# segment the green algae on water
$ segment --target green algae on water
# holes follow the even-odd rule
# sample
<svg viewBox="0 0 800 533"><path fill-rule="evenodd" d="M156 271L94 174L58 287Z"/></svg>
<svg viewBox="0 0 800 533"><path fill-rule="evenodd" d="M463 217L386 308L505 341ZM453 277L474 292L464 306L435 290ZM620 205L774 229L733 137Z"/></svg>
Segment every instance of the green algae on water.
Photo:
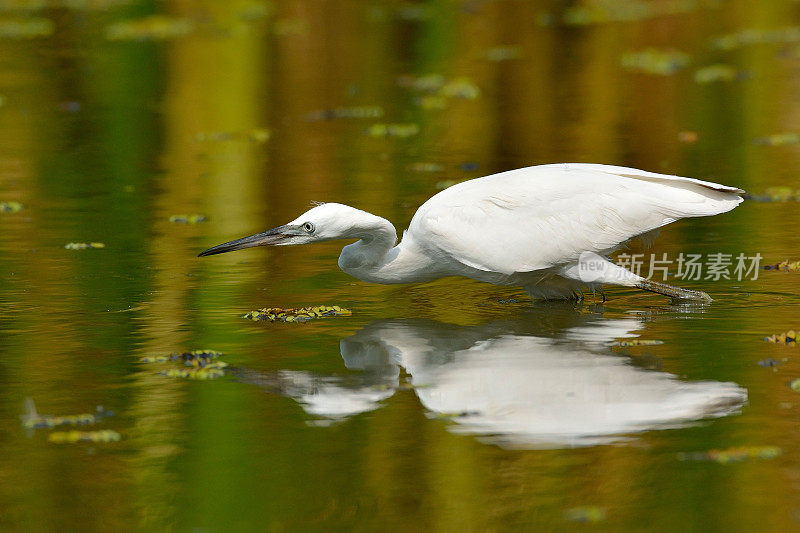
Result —
<svg viewBox="0 0 800 533"><path fill-rule="evenodd" d="M304 322L315 318L339 316L349 316L353 314L351 310L334 305L335 306L319 306L296 308L265 308L255 311L248 312L242 317L254 321L287 322Z"/></svg>
<svg viewBox="0 0 800 533"><path fill-rule="evenodd" d="M695 71L694 78L695 82L699 84L709 84L715 82L728 82L737 80L742 78L743 74L732 66L723 64L714 64L699 69Z"/></svg>
<svg viewBox="0 0 800 533"><path fill-rule="evenodd" d="M420 129L419 125L415 123L397 123L393 124L379 123L375 123L367 130L367 134L372 137L390 137L405 138L410 137L419 133Z"/></svg>
<svg viewBox="0 0 800 533"><path fill-rule="evenodd" d="M18 202L11 201L9 202L0 202L0 213L16 213L20 211L24 208L22 204Z"/></svg>
<svg viewBox="0 0 800 533"><path fill-rule="evenodd" d="M153 15L145 18L126 20L114 23L106 27L105 35L108 40L115 41L133 41L164 40L186 36L194 30L194 23L186 18L171 17L160 15Z"/></svg>
<svg viewBox="0 0 800 533"><path fill-rule="evenodd" d="M518 59L522 56L522 51L521 47L512 45L508 45L504 46L499 46L488 49L484 55L485 59L492 62L498 62Z"/></svg>
<svg viewBox="0 0 800 533"><path fill-rule="evenodd" d="M585 2L576 3L565 10L562 17L562 22L567 25L574 26L585 26L605 23L620 22L634 22L652 19L657 17L684 14L706 7L715 7L717 0L662 0L657 2L638 0L617 0L615 1Z"/></svg>
<svg viewBox="0 0 800 533"><path fill-rule="evenodd" d="M800 134L793 132L783 132L774 134L764 137L760 137L753 139L753 144L765 146L779 146L792 145L800 143Z"/></svg>
<svg viewBox="0 0 800 533"><path fill-rule="evenodd" d="M448 82L441 88L440 93L443 96L450 98L454 98L471 100L475 100L480 96L481 92L478 86L468 78L464 77L460 77Z"/></svg>
<svg viewBox="0 0 800 533"><path fill-rule="evenodd" d="M797 347L798 338L798 334L795 330L790 330L783 333L775 334L765 338L764 340L769 343L780 344L789 344Z"/></svg>
<svg viewBox="0 0 800 533"><path fill-rule="evenodd" d="M445 79L443 75L439 74L427 74L425 75L416 76L410 75L405 75L398 77L397 82L398 85L416 92L436 93L445 83Z"/></svg>
<svg viewBox="0 0 800 533"><path fill-rule="evenodd" d="M775 264L770 265L766 265L762 268L765 270L777 270L785 272L800 272L800 261L789 262L788 259Z"/></svg>
<svg viewBox="0 0 800 533"><path fill-rule="evenodd" d="M57 431L53 432L48 435L48 441L52 443L61 444L66 444L82 442L102 443L115 442L120 441L122 437L119 433L113 430L83 431L74 430L70 431Z"/></svg>
<svg viewBox="0 0 800 533"><path fill-rule="evenodd" d="M55 416L42 414L38 413L33 399L29 397L25 399L25 414L20 416L23 426L26 430L39 429L48 429L63 426L75 426L92 425L97 423L104 418L113 416L113 412L107 411L101 406L97 406L94 413L85 413L74 415Z"/></svg>
<svg viewBox="0 0 800 533"><path fill-rule="evenodd" d="M467 77L463 76L458 77L448 80L441 74L428 74L420 76L405 75L398 78L397 83L401 86L416 92L440 96L446 98L451 98L471 100L475 100L481 95L481 91L477 84Z"/></svg>
<svg viewBox="0 0 800 533"><path fill-rule="evenodd" d="M384 109L379 106L354 106L352 107L338 107L331 109L318 110L305 115L305 120L310 121L321 121L343 119L376 119L384 117Z"/></svg>
<svg viewBox="0 0 800 533"><path fill-rule="evenodd" d="M442 95L436 94L424 94L414 99L414 104L424 110L428 111L445 109L447 106L447 98Z"/></svg>
<svg viewBox="0 0 800 533"><path fill-rule="evenodd" d="M151 355L142 357L139 362L146 363L182 362L185 366L200 367L204 367L210 364L219 358L224 353L214 350L204 349L202 350L195 350L188 352L178 352L165 355Z"/></svg>
<svg viewBox="0 0 800 533"><path fill-rule="evenodd" d="M440 164L436 163L426 162L416 162L410 164L406 166L406 169L413 172L429 173L440 172L444 170L444 166Z"/></svg>
<svg viewBox="0 0 800 533"><path fill-rule="evenodd" d="M596 506L582 506L569 509L564 512L564 519L570 521L577 522L592 523L599 522L606 519L607 515L606 511L604 508Z"/></svg>
<svg viewBox="0 0 800 533"><path fill-rule="evenodd" d="M682 461L712 461L721 464L727 464L739 462L749 459L771 459L782 455L782 448L775 446L744 446L742 447L734 447L720 450L716 449L703 452L679 453L677 458Z"/></svg>
<svg viewBox="0 0 800 533"><path fill-rule="evenodd" d="M253 128L248 130L234 131L202 132L195 134L195 140L202 142L215 142L244 141L253 142L258 144L267 142L271 137L271 131L266 128Z"/></svg>
<svg viewBox="0 0 800 533"><path fill-rule="evenodd" d="M188 215L180 214L178 215L173 215L169 217L169 221L173 223L188 224L196 224L207 221L207 217L203 215L198 214L194 214Z"/></svg>
<svg viewBox="0 0 800 533"><path fill-rule="evenodd" d="M142 357L139 362L146 363L179 363L179 365L172 365L168 368L163 368L157 373L172 378L181 378L195 380L207 380L219 378L225 375L225 369L229 365L218 359L222 352L206 349L187 352L179 352L166 355L151 355Z"/></svg>
<svg viewBox="0 0 800 533"><path fill-rule="evenodd" d="M635 339L631 340L626 340L614 341L609 344L611 346L621 347L644 346L660 345L665 343L659 340Z"/></svg>
<svg viewBox="0 0 800 533"><path fill-rule="evenodd" d="M672 49L664 49L648 48L643 50L628 52L622 55L621 64L624 69L650 74L665 76L672 75L678 72L687 66L690 62L690 58L688 54Z"/></svg>
<svg viewBox="0 0 800 533"><path fill-rule="evenodd" d="M450 179L452 180L445 180L437 182L434 186L437 190L443 190L448 188L461 182L460 180L454 180Z"/></svg>
<svg viewBox="0 0 800 533"><path fill-rule="evenodd" d="M758 202L777 202L800 201L800 191L787 186L772 186L774 187L769 187L762 193L747 193L742 195L745 199Z"/></svg>
<svg viewBox="0 0 800 533"><path fill-rule="evenodd" d="M730 34L723 35L713 39L711 43L712 47L719 50L728 51L736 49L744 46L760 44L782 44L800 42L800 27L796 26L792 26L774 29L746 28Z"/></svg>
<svg viewBox="0 0 800 533"><path fill-rule="evenodd" d="M170 369L159 372L159 374L169 377L190 379L195 380L207 380L219 378L225 375L224 369L228 364L221 362L212 363L202 368L193 368L189 369L175 368Z"/></svg>
<svg viewBox="0 0 800 533"><path fill-rule="evenodd" d="M87 243L81 242L70 242L63 247L66 249L73 250L96 249L101 249L105 247L105 244L100 242L91 242Z"/></svg>

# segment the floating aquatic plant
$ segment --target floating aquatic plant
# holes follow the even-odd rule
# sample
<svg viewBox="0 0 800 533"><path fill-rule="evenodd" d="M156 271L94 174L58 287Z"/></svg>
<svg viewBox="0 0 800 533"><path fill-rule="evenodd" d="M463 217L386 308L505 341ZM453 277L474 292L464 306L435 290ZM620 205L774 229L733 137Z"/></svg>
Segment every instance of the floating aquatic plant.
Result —
<svg viewBox="0 0 800 533"><path fill-rule="evenodd" d="M376 119L384 116L384 109L379 106L355 106L351 107L338 107L331 109L327 109L311 112L306 115L305 119L309 121L317 121L341 119Z"/></svg>
<svg viewBox="0 0 800 533"><path fill-rule="evenodd" d="M10 201L12 202L0 202L0 212L9 213L15 213L20 211L24 208L22 204L18 202Z"/></svg>
<svg viewBox="0 0 800 533"><path fill-rule="evenodd" d="M763 268L766 270L778 270L788 272L800 272L800 261L789 262L788 259L774 265L765 265Z"/></svg>
<svg viewBox="0 0 800 533"><path fill-rule="evenodd" d="M595 523L607 519L607 513L604 508L596 506L582 506L569 509L564 512L564 519L569 521L589 523Z"/></svg>
<svg viewBox="0 0 800 533"><path fill-rule="evenodd" d="M337 316L349 316L353 313L351 310L334 305L335 306L319 306L296 308L264 308L257 311L251 311L241 317L255 321L286 322L304 322L315 318Z"/></svg>
<svg viewBox="0 0 800 533"><path fill-rule="evenodd" d="M437 95L448 98L456 98L473 100L478 98L481 93L480 88L472 81L466 77L460 77L447 81L443 75L439 74L427 74L429 75L417 76L404 75L398 78L398 84L413 91Z"/></svg>
<svg viewBox="0 0 800 533"><path fill-rule="evenodd" d="M110 25L106 28L105 35L108 40L134 40L138 41L151 40L163 40L185 36L194 31L194 23L186 18L179 18L160 15L154 15L147 17L121 21Z"/></svg>
<svg viewBox="0 0 800 533"><path fill-rule="evenodd" d="M621 61L623 68L634 71L657 75L671 75L677 73L688 65L690 61L689 55L674 49L664 49L648 48L643 50L634 52L628 52L623 55Z"/></svg>
<svg viewBox="0 0 800 533"><path fill-rule="evenodd" d="M84 431L73 430L71 431L57 431L53 432L48 435L48 441L52 443L62 444L69 443L85 442L102 443L121 441L121 435L117 432L112 430Z"/></svg>
<svg viewBox="0 0 800 533"><path fill-rule="evenodd" d="M263 143L269 140L271 136L270 130L266 128L253 128L253 129L231 132L200 132L195 137L196 140L202 142L215 142L238 141L247 141L259 143Z"/></svg>
<svg viewBox="0 0 800 533"><path fill-rule="evenodd" d="M702 84L706 84L719 81L728 82L743 78L744 74L732 66L723 64L715 64L709 66L703 67L695 71L694 78L695 82Z"/></svg>
<svg viewBox="0 0 800 533"><path fill-rule="evenodd" d="M183 367L173 367L160 370L159 374L169 377L202 380L215 379L225 375L225 369L228 365L217 358L223 353L217 351L205 349L164 355L143 356L139 361L143 363L165 363L176 362L183 363Z"/></svg>
<svg viewBox="0 0 800 533"><path fill-rule="evenodd" d="M25 414L21 415L22 424L24 429L47 429L62 426L74 426L91 425L97 423L103 418L113 416L113 412L107 411L101 406L97 407L94 413L86 413L74 415L55 416L40 414L38 413L33 399L29 397L25 401Z"/></svg>
<svg viewBox="0 0 800 533"><path fill-rule="evenodd" d="M776 187L770 187L760 194L748 194L744 195L746 199L759 202L775 202L800 201L800 191L787 186L778 186Z"/></svg>
<svg viewBox="0 0 800 533"><path fill-rule="evenodd" d="M418 124L412 123L400 123L396 124L376 123L371 126L367 131L367 135L374 137L391 137L406 138L417 134L420 129Z"/></svg>
<svg viewBox="0 0 800 533"><path fill-rule="evenodd" d="M159 374L175 378L183 378L197 380L207 380L219 378L225 375L224 369L228 364L221 362L207 364L205 367L199 368L184 369L176 368L160 371Z"/></svg>
<svg viewBox="0 0 800 533"><path fill-rule="evenodd" d="M581 26L613 22L631 22L645 20L661 16L674 15L688 13L700 8L714 5L714 1L706 0L664 0L657 2L638 0L601 0L591 2L579 3L566 9L562 16L563 23L568 25Z"/></svg>
<svg viewBox="0 0 800 533"><path fill-rule="evenodd" d="M624 340L611 342L609 345L612 346L624 347L639 346L645 346L660 345L665 343L659 340L633 339L631 340Z"/></svg>
<svg viewBox="0 0 800 533"><path fill-rule="evenodd" d="M711 47L721 50L732 50L744 46L758 44L780 44L796 42L800 42L800 27L795 26L773 29L767 29L747 28L734 33L723 35L712 40Z"/></svg>
<svg viewBox="0 0 800 533"><path fill-rule="evenodd" d="M447 98L440 94L424 94L414 99L415 105L425 110L440 110L446 108L447 104Z"/></svg>
<svg viewBox="0 0 800 533"><path fill-rule="evenodd" d="M722 464L727 464L742 461L748 459L771 459L782 455L782 449L776 446L748 446L746 447L734 447L722 450L711 450L704 452L678 453L678 459L684 461L688 460L701 461L713 461Z"/></svg>
<svg viewBox="0 0 800 533"><path fill-rule="evenodd" d="M476 99L480 96L481 92L478 86L466 77L460 77L446 83L442 86L440 93L446 97L472 100Z"/></svg>
<svg viewBox="0 0 800 533"><path fill-rule="evenodd" d="M66 249L74 250L93 249L100 249L105 247L105 244L100 242L91 242L87 243L75 242L70 242L63 247Z"/></svg>
<svg viewBox="0 0 800 533"><path fill-rule="evenodd" d="M443 75L439 74L426 74L428 75L417 76L405 75L398 78L397 82L401 87L405 87L417 92L424 92L433 93L438 91L445 83L445 79Z"/></svg>
<svg viewBox="0 0 800 533"><path fill-rule="evenodd" d="M461 182L462 181L456 180L442 180L444 181L440 181L435 184L435 188L438 190L443 190Z"/></svg>
<svg viewBox="0 0 800 533"><path fill-rule="evenodd" d="M798 341L798 333L793 330L788 331L783 333L777 334L772 335L764 339L766 342L778 344L791 344L796 346Z"/></svg>
<svg viewBox="0 0 800 533"><path fill-rule="evenodd" d="M203 222L208 219L204 215L196 214L192 214L190 215L173 215L169 217L169 221L173 223L191 224L195 224Z"/></svg>
<svg viewBox="0 0 800 533"><path fill-rule="evenodd" d="M222 354L222 352L206 349L201 350L194 350L190 352L179 352L166 355L158 355L144 356L139 361L143 363L155 363L174 362L178 361L182 362L187 366L198 367L202 368L210 364L219 358Z"/></svg>
<svg viewBox="0 0 800 533"><path fill-rule="evenodd" d="M415 162L407 165L406 169L410 171L417 172L440 172L444 170L444 166L440 164L436 163L426 162Z"/></svg>
<svg viewBox="0 0 800 533"><path fill-rule="evenodd" d="M793 132L783 132L753 139L753 144L757 145L772 146L778 146L791 145L800 143L800 134Z"/></svg>

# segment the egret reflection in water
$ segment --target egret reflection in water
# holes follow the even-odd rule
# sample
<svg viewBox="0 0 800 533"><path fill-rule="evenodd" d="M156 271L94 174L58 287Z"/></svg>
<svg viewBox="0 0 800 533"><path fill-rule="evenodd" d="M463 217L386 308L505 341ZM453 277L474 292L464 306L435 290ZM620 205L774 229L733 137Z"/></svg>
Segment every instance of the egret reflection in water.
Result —
<svg viewBox="0 0 800 533"><path fill-rule="evenodd" d="M637 336L631 333L644 325L636 318L608 320L597 317L582 317L573 312L546 318L535 313L514 321L498 321L471 327L449 325L429 320L378 320L340 341L341 352L346 368L362 372L340 376L322 376L300 371L284 371L269 375L243 372L243 380L261 384L297 400L307 412L330 422L378 408L402 386L401 368L409 375L410 386L430 415L450 420L450 431L478 436L490 442L511 447L548 447L594 445L622 440L631 433L679 426L706 418L720 417L736 412L746 402L747 391L733 383L712 381L686 382L669 373L635 367L629 357L611 353L604 344L616 338Z"/></svg>

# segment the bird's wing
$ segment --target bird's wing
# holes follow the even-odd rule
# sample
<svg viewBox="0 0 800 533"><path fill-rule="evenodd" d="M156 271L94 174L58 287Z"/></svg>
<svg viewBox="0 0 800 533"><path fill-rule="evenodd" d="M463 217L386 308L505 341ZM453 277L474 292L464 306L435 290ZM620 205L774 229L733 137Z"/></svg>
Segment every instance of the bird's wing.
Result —
<svg viewBox="0 0 800 533"><path fill-rule="evenodd" d="M449 259L479 270L507 274L537 270L577 261L582 252L608 253L629 239L684 217L712 215L728 211L740 203L739 189L693 179L657 174L621 167L581 164L533 166L457 184L432 197L415 214L409 228L416 242L424 246L429 254Z"/></svg>

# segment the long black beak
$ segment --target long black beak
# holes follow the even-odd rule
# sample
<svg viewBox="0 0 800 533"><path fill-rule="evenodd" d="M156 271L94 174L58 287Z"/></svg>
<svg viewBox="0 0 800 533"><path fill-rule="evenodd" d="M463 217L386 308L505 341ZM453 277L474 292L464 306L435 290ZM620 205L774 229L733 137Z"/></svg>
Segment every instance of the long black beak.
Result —
<svg viewBox="0 0 800 533"><path fill-rule="evenodd" d="M294 226L285 225L267 231L238 239L221 244L208 249L197 255L199 257L218 254L252 247L283 244L290 238L297 235Z"/></svg>

